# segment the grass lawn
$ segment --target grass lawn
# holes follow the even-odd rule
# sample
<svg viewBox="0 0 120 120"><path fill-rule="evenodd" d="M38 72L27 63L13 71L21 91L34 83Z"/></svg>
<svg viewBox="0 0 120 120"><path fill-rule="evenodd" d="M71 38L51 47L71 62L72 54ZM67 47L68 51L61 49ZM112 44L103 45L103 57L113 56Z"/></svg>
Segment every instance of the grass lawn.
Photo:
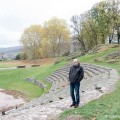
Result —
<svg viewBox="0 0 120 120"><path fill-rule="evenodd" d="M88 120L120 120L120 81L118 81L116 85L116 90L109 94L102 96L100 99L94 100L83 106L73 110L68 110L61 114L60 118L61 120L66 118L71 115L78 115L82 116L83 119ZM88 54L84 56L79 58L80 61L92 64L97 64L102 65L113 68L117 70L120 76L120 58L118 62L112 64L108 64L108 60L104 60L100 62L95 63L94 59L99 58L101 58L110 53L117 50L120 50L120 47L116 48L111 48L107 50L100 53L94 54Z"/></svg>
<svg viewBox="0 0 120 120"><path fill-rule="evenodd" d="M52 84L50 84L44 80L44 78L53 72L57 69L61 67L65 64L66 64L66 61L63 61L55 65L53 64L46 65L42 65L39 67L25 68L9 70L0 70L0 88L6 89L9 90L14 90L22 92L27 98L27 99L32 100L30 99L36 98L40 96L44 93L45 93L50 89L51 85ZM34 77L38 80L42 82L44 84L48 86L44 89L46 90L40 89L40 88L36 86L31 83L25 81L26 77Z"/></svg>
<svg viewBox="0 0 120 120"><path fill-rule="evenodd" d="M15 67L21 64L20 63L19 61L0 61L0 68L6 68L11 67Z"/></svg>

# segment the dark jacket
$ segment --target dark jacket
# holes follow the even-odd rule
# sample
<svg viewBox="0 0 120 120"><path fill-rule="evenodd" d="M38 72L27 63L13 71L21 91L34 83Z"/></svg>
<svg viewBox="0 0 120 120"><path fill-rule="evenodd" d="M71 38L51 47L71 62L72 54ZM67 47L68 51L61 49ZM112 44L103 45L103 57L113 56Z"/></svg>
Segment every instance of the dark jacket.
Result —
<svg viewBox="0 0 120 120"><path fill-rule="evenodd" d="M73 66L75 65L71 66L69 74L69 79L70 83L74 83L79 82L83 79L84 75L84 70L82 66L81 67L79 63L78 66Z"/></svg>

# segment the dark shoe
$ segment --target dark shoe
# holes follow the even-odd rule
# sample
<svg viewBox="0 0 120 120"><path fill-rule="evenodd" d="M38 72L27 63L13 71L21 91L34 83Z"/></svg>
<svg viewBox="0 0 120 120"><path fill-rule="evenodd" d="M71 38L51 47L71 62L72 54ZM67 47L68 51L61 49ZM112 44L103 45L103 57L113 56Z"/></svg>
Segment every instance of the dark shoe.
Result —
<svg viewBox="0 0 120 120"><path fill-rule="evenodd" d="M77 104L73 107L76 108L80 107L79 106L79 104Z"/></svg>
<svg viewBox="0 0 120 120"><path fill-rule="evenodd" d="M76 105L74 103L69 106L72 107Z"/></svg>

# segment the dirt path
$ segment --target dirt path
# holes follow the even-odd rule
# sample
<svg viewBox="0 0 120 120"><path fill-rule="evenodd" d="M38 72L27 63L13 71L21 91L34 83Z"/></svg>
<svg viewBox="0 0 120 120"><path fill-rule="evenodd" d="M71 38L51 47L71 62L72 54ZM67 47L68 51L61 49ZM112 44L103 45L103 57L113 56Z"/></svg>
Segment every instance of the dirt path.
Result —
<svg viewBox="0 0 120 120"><path fill-rule="evenodd" d="M23 99L21 98L16 98L11 95L4 93L4 90L2 89L0 89L0 111L2 111L10 108L11 107L15 107L17 104L17 106L21 104L24 104L25 103Z"/></svg>

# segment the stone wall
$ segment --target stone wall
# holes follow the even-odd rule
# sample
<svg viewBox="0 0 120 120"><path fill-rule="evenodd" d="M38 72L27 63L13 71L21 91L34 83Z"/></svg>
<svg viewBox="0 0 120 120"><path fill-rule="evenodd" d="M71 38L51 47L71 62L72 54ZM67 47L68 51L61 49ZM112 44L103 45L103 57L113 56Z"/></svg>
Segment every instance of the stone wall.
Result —
<svg viewBox="0 0 120 120"><path fill-rule="evenodd" d="M34 78L26 78L26 81L29 82L30 82L39 87L43 89L44 89L45 86Z"/></svg>

